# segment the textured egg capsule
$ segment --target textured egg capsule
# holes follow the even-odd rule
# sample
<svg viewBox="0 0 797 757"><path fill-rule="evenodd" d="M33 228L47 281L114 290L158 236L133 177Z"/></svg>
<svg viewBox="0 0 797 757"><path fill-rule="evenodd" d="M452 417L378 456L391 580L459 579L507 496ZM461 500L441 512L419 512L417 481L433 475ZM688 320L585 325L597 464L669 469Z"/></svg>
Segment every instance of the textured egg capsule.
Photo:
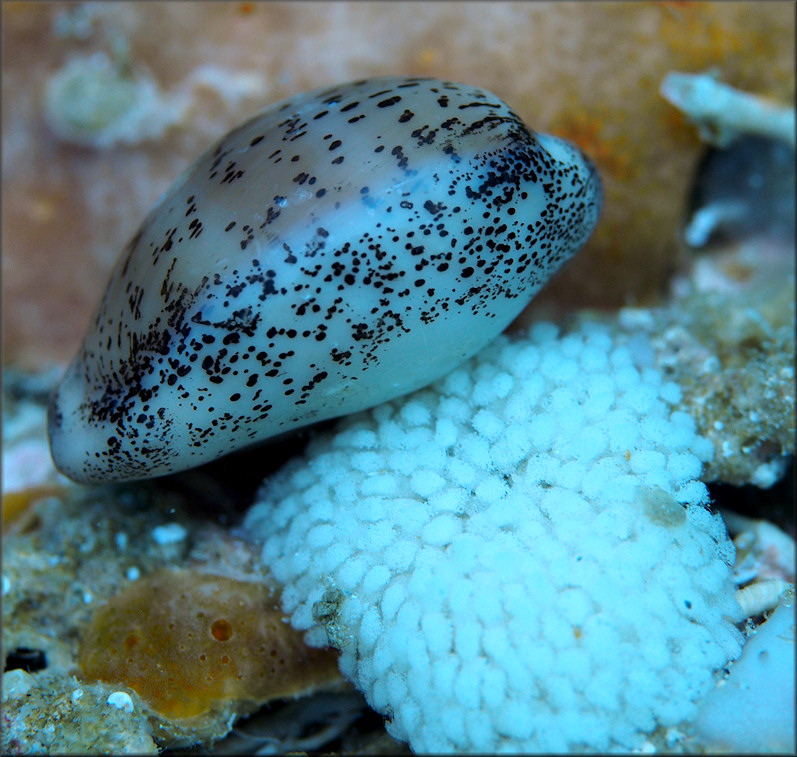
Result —
<svg viewBox="0 0 797 757"><path fill-rule="evenodd" d="M428 384L479 350L505 328L557 268L583 244L598 218L601 186L593 166L576 147L557 138L534 133L495 95L474 87L433 79L387 77L355 82L303 94L268 107L210 147L167 192L122 253L84 343L51 399L49 429L53 459L66 475L83 482L142 479L190 468L281 432L363 409Z"/></svg>

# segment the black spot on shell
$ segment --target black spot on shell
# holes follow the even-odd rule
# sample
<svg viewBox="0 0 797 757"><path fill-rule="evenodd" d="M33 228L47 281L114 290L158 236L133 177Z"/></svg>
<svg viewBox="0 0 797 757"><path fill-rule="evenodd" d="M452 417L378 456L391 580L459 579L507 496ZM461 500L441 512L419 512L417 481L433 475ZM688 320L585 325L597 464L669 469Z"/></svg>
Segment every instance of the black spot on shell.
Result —
<svg viewBox="0 0 797 757"><path fill-rule="evenodd" d="M378 105L379 108L385 108L390 107L396 104L401 101L401 97L397 95L386 99L379 102Z"/></svg>

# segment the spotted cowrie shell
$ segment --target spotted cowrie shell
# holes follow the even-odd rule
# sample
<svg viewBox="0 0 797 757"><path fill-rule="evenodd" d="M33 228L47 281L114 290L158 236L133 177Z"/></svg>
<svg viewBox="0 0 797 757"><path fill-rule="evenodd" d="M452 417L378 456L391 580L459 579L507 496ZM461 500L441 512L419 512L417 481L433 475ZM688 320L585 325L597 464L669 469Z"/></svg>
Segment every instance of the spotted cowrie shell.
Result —
<svg viewBox="0 0 797 757"><path fill-rule="evenodd" d="M485 346L512 321L549 277L583 244L596 223L601 201L600 181L592 164L576 147L555 137L534 133L495 95L475 87L434 79L383 77L331 87L293 97L268 107L212 145L170 188L123 251L83 344L50 400L49 434L54 463L69 477L84 482L142 479L190 468L279 433L367 408L431 383Z"/></svg>

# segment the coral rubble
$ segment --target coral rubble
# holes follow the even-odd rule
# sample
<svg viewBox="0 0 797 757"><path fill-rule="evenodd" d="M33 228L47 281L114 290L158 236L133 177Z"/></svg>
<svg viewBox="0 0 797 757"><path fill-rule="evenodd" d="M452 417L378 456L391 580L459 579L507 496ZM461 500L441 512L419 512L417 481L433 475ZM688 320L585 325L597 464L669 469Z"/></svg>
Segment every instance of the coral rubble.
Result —
<svg viewBox="0 0 797 757"><path fill-rule="evenodd" d="M131 698L128 707L119 707L116 689L103 684L86 684L74 678L56 674L42 674L32 675L20 669L4 672L2 702L2 739L0 743L3 753L9 755L74 753L79 754L158 754L149 722L142 714L140 702L134 704Z"/></svg>
<svg viewBox="0 0 797 757"><path fill-rule="evenodd" d="M738 485L750 483L766 489L781 478L795 450L795 340L794 257L780 247L771 248L766 241L757 240L701 256L690 279L681 281L675 298L665 307L649 311L628 312L620 317L651 335L661 369L683 389L683 408L694 417L700 430L714 444L715 456L707 465L702 479Z"/></svg>

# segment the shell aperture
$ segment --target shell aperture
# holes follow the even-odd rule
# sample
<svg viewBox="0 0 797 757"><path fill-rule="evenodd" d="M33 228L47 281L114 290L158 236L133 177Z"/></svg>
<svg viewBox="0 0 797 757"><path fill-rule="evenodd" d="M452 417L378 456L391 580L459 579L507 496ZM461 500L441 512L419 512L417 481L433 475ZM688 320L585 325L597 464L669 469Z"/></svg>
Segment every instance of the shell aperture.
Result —
<svg viewBox="0 0 797 757"><path fill-rule="evenodd" d="M122 253L83 345L51 398L49 428L52 456L61 472L83 483L142 479L187 469L288 430L361 410L426 385L474 354L505 328L545 282L586 241L597 220L601 202L600 182L592 164L576 147L560 139L532 132L497 96L475 87L433 79L383 77L317 90L272 105L212 145L168 190Z"/></svg>

